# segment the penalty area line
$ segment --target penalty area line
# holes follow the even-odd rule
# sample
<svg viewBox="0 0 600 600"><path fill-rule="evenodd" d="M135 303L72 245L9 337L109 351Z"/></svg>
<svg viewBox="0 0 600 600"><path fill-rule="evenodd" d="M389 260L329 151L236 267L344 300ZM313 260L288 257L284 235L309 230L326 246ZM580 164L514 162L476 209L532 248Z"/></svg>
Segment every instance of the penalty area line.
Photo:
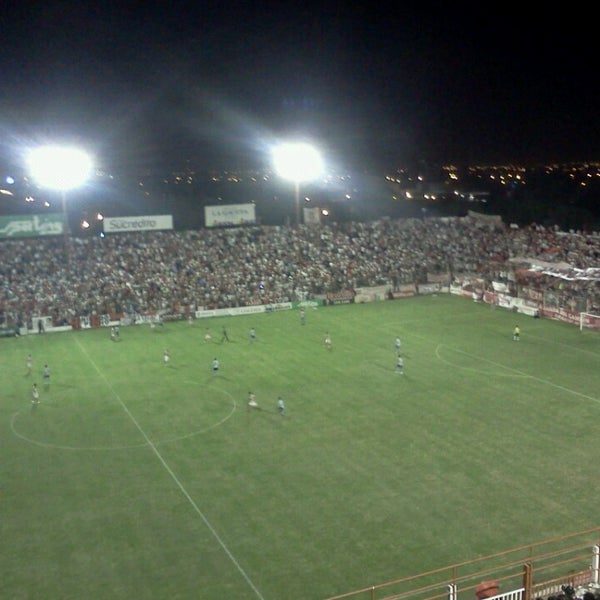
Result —
<svg viewBox="0 0 600 600"><path fill-rule="evenodd" d="M513 372L516 374L529 378L538 382L579 397L600 404L600 398L597 398L552 382L513 368L482 357L477 357L464 351L458 349L454 349L455 352L461 353L472 358L477 358L477 359Z"/></svg>

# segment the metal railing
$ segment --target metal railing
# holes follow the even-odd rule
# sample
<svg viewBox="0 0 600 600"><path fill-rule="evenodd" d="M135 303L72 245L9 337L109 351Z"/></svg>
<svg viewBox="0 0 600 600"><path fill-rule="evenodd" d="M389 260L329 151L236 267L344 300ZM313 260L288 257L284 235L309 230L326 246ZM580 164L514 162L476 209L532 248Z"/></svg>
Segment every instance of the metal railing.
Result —
<svg viewBox="0 0 600 600"><path fill-rule="evenodd" d="M325 600L470 600L486 598L490 600L528 600L553 593L564 585L576 587L600 583L600 527L523 546L461 563L330 597ZM478 589L484 581L493 581L502 593L486 596L478 596Z"/></svg>

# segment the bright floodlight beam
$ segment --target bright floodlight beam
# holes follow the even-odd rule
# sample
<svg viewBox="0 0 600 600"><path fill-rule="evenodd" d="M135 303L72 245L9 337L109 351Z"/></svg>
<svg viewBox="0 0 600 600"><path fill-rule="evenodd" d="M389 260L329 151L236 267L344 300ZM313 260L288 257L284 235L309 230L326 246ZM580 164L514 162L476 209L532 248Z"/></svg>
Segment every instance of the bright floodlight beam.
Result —
<svg viewBox="0 0 600 600"><path fill-rule="evenodd" d="M45 188L61 191L64 226L66 235L68 228L66 205L66 191L82 186L89 178L92 171L92 158L84 151L75 147L61 146L42 146L31 151L28 157L29 171L38 184Z"/></svg>
<svg viewBox="0 0 600 600"><path fill-rule="evenodd" d="M324 172L324 166L320 153L316 148L305 142L287 142L279 145L273 149L273 162L276 172L283 178L294 182L295 186L296 225L300 225L300 205L299 201L300 191L300 183L313 180L319 177Z"/></svg>
<svg viewBox="0 0 600 600"><path fill-rule="evenodd" d="M44 146L31 151L28 162L31 175L42 187L63 191L67 191L83 185L91 175L92 167L92 161L89 155L82 150L74 147Z"/></svg>

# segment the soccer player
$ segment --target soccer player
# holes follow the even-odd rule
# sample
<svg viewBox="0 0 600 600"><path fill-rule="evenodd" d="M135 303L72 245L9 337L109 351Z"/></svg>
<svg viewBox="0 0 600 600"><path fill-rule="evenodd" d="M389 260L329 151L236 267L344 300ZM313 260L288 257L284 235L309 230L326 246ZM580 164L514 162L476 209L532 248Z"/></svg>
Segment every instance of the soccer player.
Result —
<svg viewBox="0 0 600 600"><path fill-rule="evenodd" d="M50 370L48 364L44 364L43 375L43 379L44 385L45 387L49 387L50 383Z"/></svg>
<svg viewBox="0 0 600 600"><path fill-rule="evenodd" d="M250 342L252 343L256 341L256 331L254 327L253 326L250 330Z"/></svg>
<svg viewBox="0 0 600 600"><path fill-rule="evenodd" d="M305 325L306 321L306 317L305 310L306 309L302 308L300 310L300 319L301 325Z"/></svg>
<svg viewBox="0 0 600 600"><path fill-rule="evenodd" d="M402 375L404 374L403 367L403 360L402 356L399 355L397 358L396 366L395 371L400 374Z"/></svg>
<svg viewBox="0 0 600 600"><path fill-rule="evenodd" d="M170 361L170 354L168 349L165 349L163 353L163 364L167 367Z"/></svg>
<svg viewBox="0 0 600 600"><path fill-rule="evenodd" d="M517 325L516 325L513 331L513 341L519 341L520 337L520 327Z"/></svg>
<svg viewBox="0 0 600 600"><path fill-rule="evenodd" d="M225 341L229 342L229 340L226 328L223 325L222 330L222 334L221 343L223 343Z"/></svg>
<svg viewBox="0 0 600 600"><path fill-rule="evenodd" d="M400 352L401 346L401 341L399 336L396 336L395 341L395 349L397 353Z"/></svg>
<svg viewBox="0 0 600 600"><path fill-rule="evenodd" d="M26 358L26 376L29 376L32 372L32 355L30 354L28 354Z"/></svg>
<svg viewBox="0 0 600 600"><path fill-rule="evenodd" d="M33 383L32 390L32 405L36 407L39 403L40 399L40 395L37 383Z"/></svg>
<svg viewBox="0 0 600 600"><path fill-rule="evenodd" d="M249 392L248 395L248 408L249 410L253 408L258 408L258 404L255 398L255 394L253 392Z"/></svg>
<svg viewBox="0 0 600 600"><path fill-rule="evenodd" d="M277 400L277 408L278 412L281 416L285 416L285 404L283 399L280 395Z"/></svg>
<svg viewBox="0 0 600 600"><path fill-rule="evenodd" d="M210 334L210 329L207 327L205 331L204 340L206 342L210 342L212 339L211 332Z"/></svg>
<svg viewBox="0 0 600 600"><path fill-rule="evenodd" d="M217 358L215 357L212 362L212 370L214 375L217 375L219 370L219 362Z"/></svg>
<svg viewBox="0 0 600 600"><path fill-rule="evenodd" d="M328 350L331 350L332 348L332 340L330 334L327 332L325 336L324 342L325 346Z"/></svg>

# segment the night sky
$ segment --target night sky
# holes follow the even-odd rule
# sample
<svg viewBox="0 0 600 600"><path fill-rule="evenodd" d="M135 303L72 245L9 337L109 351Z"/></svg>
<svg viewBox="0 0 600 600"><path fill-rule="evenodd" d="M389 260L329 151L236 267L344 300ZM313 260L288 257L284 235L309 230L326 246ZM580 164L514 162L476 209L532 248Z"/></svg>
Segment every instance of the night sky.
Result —
<svg viewBox="0 0 600 600"><path fill-rule="evenodd" d="M25 146L50 141L78 142L94 152L107 166L139 170L175 164L191 156L207 166L260 166L267 162L269 143L286 136L300 136L318 143L332 164L388 169L413 161L478 164L600 160L598 58L592 13L569 13L570 6L522 11L497 3L466 9L451 3L420 4L418 9L401 2L350 3L346 2L299 3L175 2L145 3L50 3L24 3L3 9L3 37L0 53L3 83L0 92L3 160L14 159Z"/></svg>

